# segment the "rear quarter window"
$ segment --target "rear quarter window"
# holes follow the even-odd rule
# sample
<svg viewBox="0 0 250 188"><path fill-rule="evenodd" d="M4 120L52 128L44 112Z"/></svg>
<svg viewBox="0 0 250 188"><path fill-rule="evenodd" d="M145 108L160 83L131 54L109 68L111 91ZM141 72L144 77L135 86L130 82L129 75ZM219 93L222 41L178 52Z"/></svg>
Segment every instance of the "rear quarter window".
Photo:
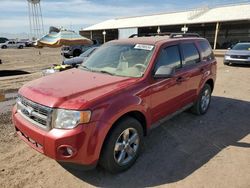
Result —
<svg viewBox="0 0 250 188"><path fill-rule="evenodd" d="M210 45L207 41L203 40L204 41L198 41L198 44L201 50L201 55L203 60L208 61L214 59L214 55Z"/></svg>

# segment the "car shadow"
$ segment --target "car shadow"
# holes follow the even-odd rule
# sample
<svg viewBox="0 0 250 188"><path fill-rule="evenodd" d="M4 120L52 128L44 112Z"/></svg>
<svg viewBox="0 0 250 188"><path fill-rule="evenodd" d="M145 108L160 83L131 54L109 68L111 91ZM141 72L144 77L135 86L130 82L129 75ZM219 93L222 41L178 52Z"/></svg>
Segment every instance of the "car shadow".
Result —
<svg viewBox="0 0 250 188"><path fill-rule="evenodd" d="M230 66L235 67L248 68L250 68L250 64L230 64Z"/></svg>
<svg viewBox="0 0 250 188"><path fill-rule="evenodd" d="M11 76L19 75L30 74L29 72L21 70L0 70L0 77Z"/></svg>
<svg viewBox="0 0 250 188"><path fill-rule="evenodd" d="M169 183L176 182L185 178L204 165L223 149L229 146L244 147L250 148L250 143L243 143L239 141L250 133L250 124L249 120L250 114L250 102L221 97L213 96L210 108L206 115L198 116L185 112L164 123L156 129L152 130L146 138L142 154L134 165L128 171L115 175L111 174L99 167L90 171L63 167L76 177L92 185L100 187L143 187L156 186Z"/></svg>

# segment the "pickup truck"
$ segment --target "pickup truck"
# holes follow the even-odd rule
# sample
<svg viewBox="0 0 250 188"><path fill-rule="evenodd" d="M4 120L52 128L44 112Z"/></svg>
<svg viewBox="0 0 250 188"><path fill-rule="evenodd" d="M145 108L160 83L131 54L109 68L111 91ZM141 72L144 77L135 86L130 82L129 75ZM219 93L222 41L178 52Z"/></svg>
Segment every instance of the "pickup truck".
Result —
<svg viewBox="0 0 250 188"><path fill-rule="evenodd" d="M76 57L80 56L80 54L81 54L87 50L92 47L98 47L100 45L98 41L97 40L93 40L92 39L93 43L92 45L77 45L67 46L63 46L61 50L61 55L65 57L65 58Z"/></svg>
<svg viewBox="0 0 250 188"><path fill-rule="evenodd" d="M23 49L25 47L25 43L24 42L12 41L6 41L5 43L1 43L0 46L0 48L5 49L10 48L14 48Z"/></svg>
<svg viewBox="0 0 250 188"><path fill-rule="evenodd" d="M18 92L17 104L13 107L12 118L17 134L25 142L34 149L43 154L60 162L82 165L89 167L94 167L99 164L110 172L115 173L126 170L133 165L140 153L145 138L151 129L179 113L188 110L198 115L202 115L206 113L209 107L216 78L216 63L211 47L206 39L194 35L180 34L172 34L168 36L140 37L111 41L103 45L82 64L78 67L37 79L24 85Z"/></svg>

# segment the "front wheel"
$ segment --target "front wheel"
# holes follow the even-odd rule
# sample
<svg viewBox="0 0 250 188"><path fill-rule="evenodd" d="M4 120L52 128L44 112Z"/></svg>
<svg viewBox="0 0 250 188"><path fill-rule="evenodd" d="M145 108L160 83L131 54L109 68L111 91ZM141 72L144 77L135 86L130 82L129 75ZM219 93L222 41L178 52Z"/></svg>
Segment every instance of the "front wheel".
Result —
<svg viewBox="0 0 250 188"><path fill-rule="evenodd" d="M191 109L192 112L198 115L202 115L206 113L209 107L211 100L211 86L209 84L205 84L199 95L198 99L194 105Z"/></svg>
<svg viewBox="0 0 250 188"><path fill-rule="evenodd" d="M100 165L104 167L104 168L112 173L117 173L126 170L132 166L136 160L140 152L142 143L143 135L143 131L141 123L137 120L130 117L128 117L121 120L113 126L115 127L109 136L104 144L100 160Z"/></svg>

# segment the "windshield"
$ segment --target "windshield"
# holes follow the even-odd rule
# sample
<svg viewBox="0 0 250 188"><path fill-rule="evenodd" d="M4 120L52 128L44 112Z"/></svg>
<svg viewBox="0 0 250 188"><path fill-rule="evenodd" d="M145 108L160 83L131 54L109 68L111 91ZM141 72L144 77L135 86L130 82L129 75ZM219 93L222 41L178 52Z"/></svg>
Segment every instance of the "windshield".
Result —
<svg viewBox="0 0 250 188"><path fill-rule="evenodd" d="M106 44L101 47L82 64L79 68L91 71L110 74L111 75L123 76L128 77L142 77L147 67L152 55L154 46L150 45L138 44L114 44Z"/></svg>
<svg viewBox="0 0 250 188"><path fill-rule="evenodd" d="M85 52L80 55L80 57L87 57L91 55L97 48L91 48L85 51Z"/></svg>
<svg viewBox="0 0 250 188"><path fill-rule="evenodd" d="M250 52L250 43L239 43L237 44L231 49L236 50L249 50Z"/></svg>

